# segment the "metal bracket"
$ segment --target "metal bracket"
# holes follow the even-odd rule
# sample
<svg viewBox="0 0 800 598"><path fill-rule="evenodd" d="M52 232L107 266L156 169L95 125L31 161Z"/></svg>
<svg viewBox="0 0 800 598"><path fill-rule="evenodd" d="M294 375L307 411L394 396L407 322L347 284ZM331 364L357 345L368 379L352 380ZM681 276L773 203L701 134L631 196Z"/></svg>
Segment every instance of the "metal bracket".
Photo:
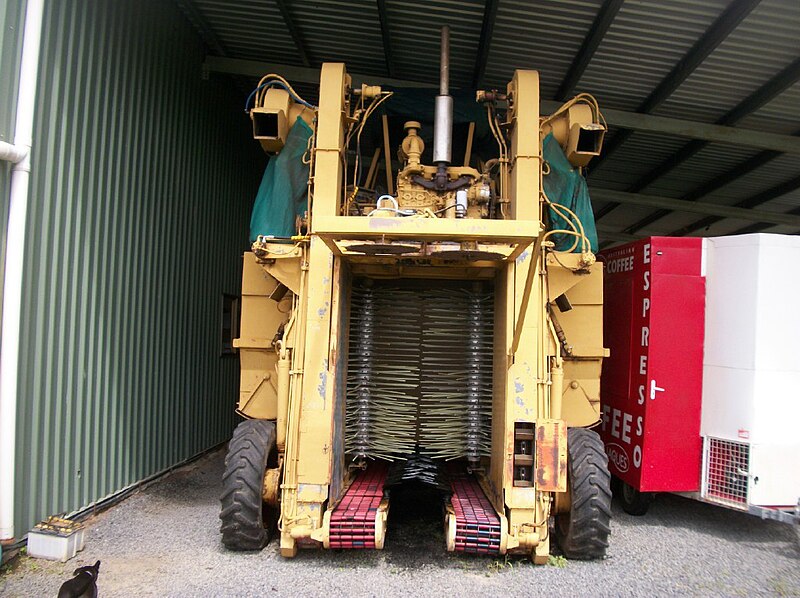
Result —
<svg viewBox="0 0 800 598"><path fill-rule="evenodd" d="M519 346L522 330L527 312L534 278L540 257L542 253L541 249L543 238L541 230L534 244L533 251L526 279L520 310L519 318L515 326L512 344L509 354L509 358L513 361L513 358Z"/></svg>

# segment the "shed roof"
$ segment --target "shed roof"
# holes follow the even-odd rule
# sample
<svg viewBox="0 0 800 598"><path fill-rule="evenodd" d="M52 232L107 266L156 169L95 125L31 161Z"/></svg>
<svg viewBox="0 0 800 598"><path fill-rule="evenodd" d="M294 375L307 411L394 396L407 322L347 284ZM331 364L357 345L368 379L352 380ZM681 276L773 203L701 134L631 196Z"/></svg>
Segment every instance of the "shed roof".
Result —
<svg viewBox="0 0 800 598"><path fill-rule="evenodd" d="M800 2L793 0L489 0L329 0L176 0L209 46L209 68L234 74L255 74L261 62L302 73L327 61L345 61L350 71L367 77L437 83L439 28L446 23L451 29L451 86L466 88L503 87L517 67L540 70L542 100L561 100L581 90L595 95L603 108L614 112L604 155L587 173L604 244L640 236L671 234L714 235L756 231L799 233L800 226L774 223L776 213L800 214L800 132ZM747 208L746 218L734 217L716 205ZM702 129L697 123L717 125L725 129ZM689 211L692 203L704 211Z"/></svg>

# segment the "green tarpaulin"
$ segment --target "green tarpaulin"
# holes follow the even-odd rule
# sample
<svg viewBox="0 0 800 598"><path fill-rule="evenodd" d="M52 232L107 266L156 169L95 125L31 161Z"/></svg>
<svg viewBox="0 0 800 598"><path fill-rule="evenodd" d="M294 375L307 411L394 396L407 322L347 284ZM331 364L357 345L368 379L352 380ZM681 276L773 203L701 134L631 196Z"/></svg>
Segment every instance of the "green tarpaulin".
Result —
<svg viewBox="0 0 800 598"><path fill-rule="evenodd" d="M287 136L286 145L280 153L270 159L260 185L251 217L250 239L253 243L259 235L281 238L288 238L296 234L296 219L304 215L307 208L307 187L309 168L302 160L312 133L311 128L299 117ZM576 213L582 223L593 252L598 250L597 232L586 182L579 169L571 166L555 138L550 134L543 141L543 157L549 166L549 172L544 178L544 191L552 202L566 207ZM574 244L575 236L555 233L552 237L557 250L567 250ZM550 207L548 211L550 229L571 229L568 223ZM580 251L582 247L578 244L573 251Z"/></svg>
<svg viewBox="0 0 800 598"><path fill-rule="evenodd" d="M284 147L278 155L271 157L265 170L256 198L251 217L250 230L250 241L254 242L259 235L281 238L288 238L296 234L296 219L303 216L307 208L309 166L303 163L302 158L307 148L308 141L312 134L312 129L299 117L290 130Z"/></svg>
<svg viewBox="0 0 800 598"><path fill-rule="evenodd" d="M587 184L579 169L572 166L567 159L561 147L551 133L546 136L543 142L543 157L550 169L548 174L543 177L544 191L551 202L568 208L577 215L583 225L584 232L590 243L592 252L598 251L597 232ZM571 226L557 213L548 206L549 230L572 230ZM567 234L555 234L550 237L554 242L556 251L567 251L574 243L577 237ZM582 247L579 242L573 251L580 252Z"/></svg>

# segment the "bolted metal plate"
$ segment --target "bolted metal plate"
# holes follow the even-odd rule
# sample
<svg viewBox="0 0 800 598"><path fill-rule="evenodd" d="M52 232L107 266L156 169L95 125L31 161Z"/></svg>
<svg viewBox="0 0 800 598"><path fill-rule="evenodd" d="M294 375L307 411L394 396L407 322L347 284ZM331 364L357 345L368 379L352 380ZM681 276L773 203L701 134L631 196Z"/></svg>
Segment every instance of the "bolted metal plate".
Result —
<svg viewBox="0 0 800 598"><path fill-rule="evenodd" d="M505 259L505 255L501 253L481 250L440 250L430 252L428 257L440 259L466 261L499 261Z"/></svg>
<svg viewBox="0 0 800 598"><path fill-rule="evenodd" d="M382 243L365 243L363 244L349 245L346 247L347 251L357 253L368 255L401 255L411 253L419 252L419 246Z"/></svg>
<svg viewBox="0 0 800 598"><path fill-rule="evenodd" d="M536 485L540 491L563 492L567 491L567 426L563 420L540 420L536 428L535 458L536 466Z"/></svg>

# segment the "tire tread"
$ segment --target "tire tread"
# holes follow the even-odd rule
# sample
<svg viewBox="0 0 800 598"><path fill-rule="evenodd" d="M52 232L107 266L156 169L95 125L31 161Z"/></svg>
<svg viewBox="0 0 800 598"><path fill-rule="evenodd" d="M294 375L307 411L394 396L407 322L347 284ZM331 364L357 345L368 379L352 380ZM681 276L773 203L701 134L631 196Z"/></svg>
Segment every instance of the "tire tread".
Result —
<svg viewBox="0 0 800 598"><path fill-rule="evenodd" d="M571 492L571 503L570 512L556 516L556 539L567 558L579 560L592 560L604 558L609 544L611 509L611 478L608 468L608 460L601 437L592 430L581 428L573 428L568 431L568 470Z"/></svg>
<svg viewBox="0 0 800 598"><path fill-rule="evenodd" d="M270 540L270 530L264 524L263 519L262 486L269 456L275 449L276 436L274 423L266 420L245 420L237 426L229 443L222 481L221 509L220 513L222 540L227 549L238 551L262 550Z"/></svg>

